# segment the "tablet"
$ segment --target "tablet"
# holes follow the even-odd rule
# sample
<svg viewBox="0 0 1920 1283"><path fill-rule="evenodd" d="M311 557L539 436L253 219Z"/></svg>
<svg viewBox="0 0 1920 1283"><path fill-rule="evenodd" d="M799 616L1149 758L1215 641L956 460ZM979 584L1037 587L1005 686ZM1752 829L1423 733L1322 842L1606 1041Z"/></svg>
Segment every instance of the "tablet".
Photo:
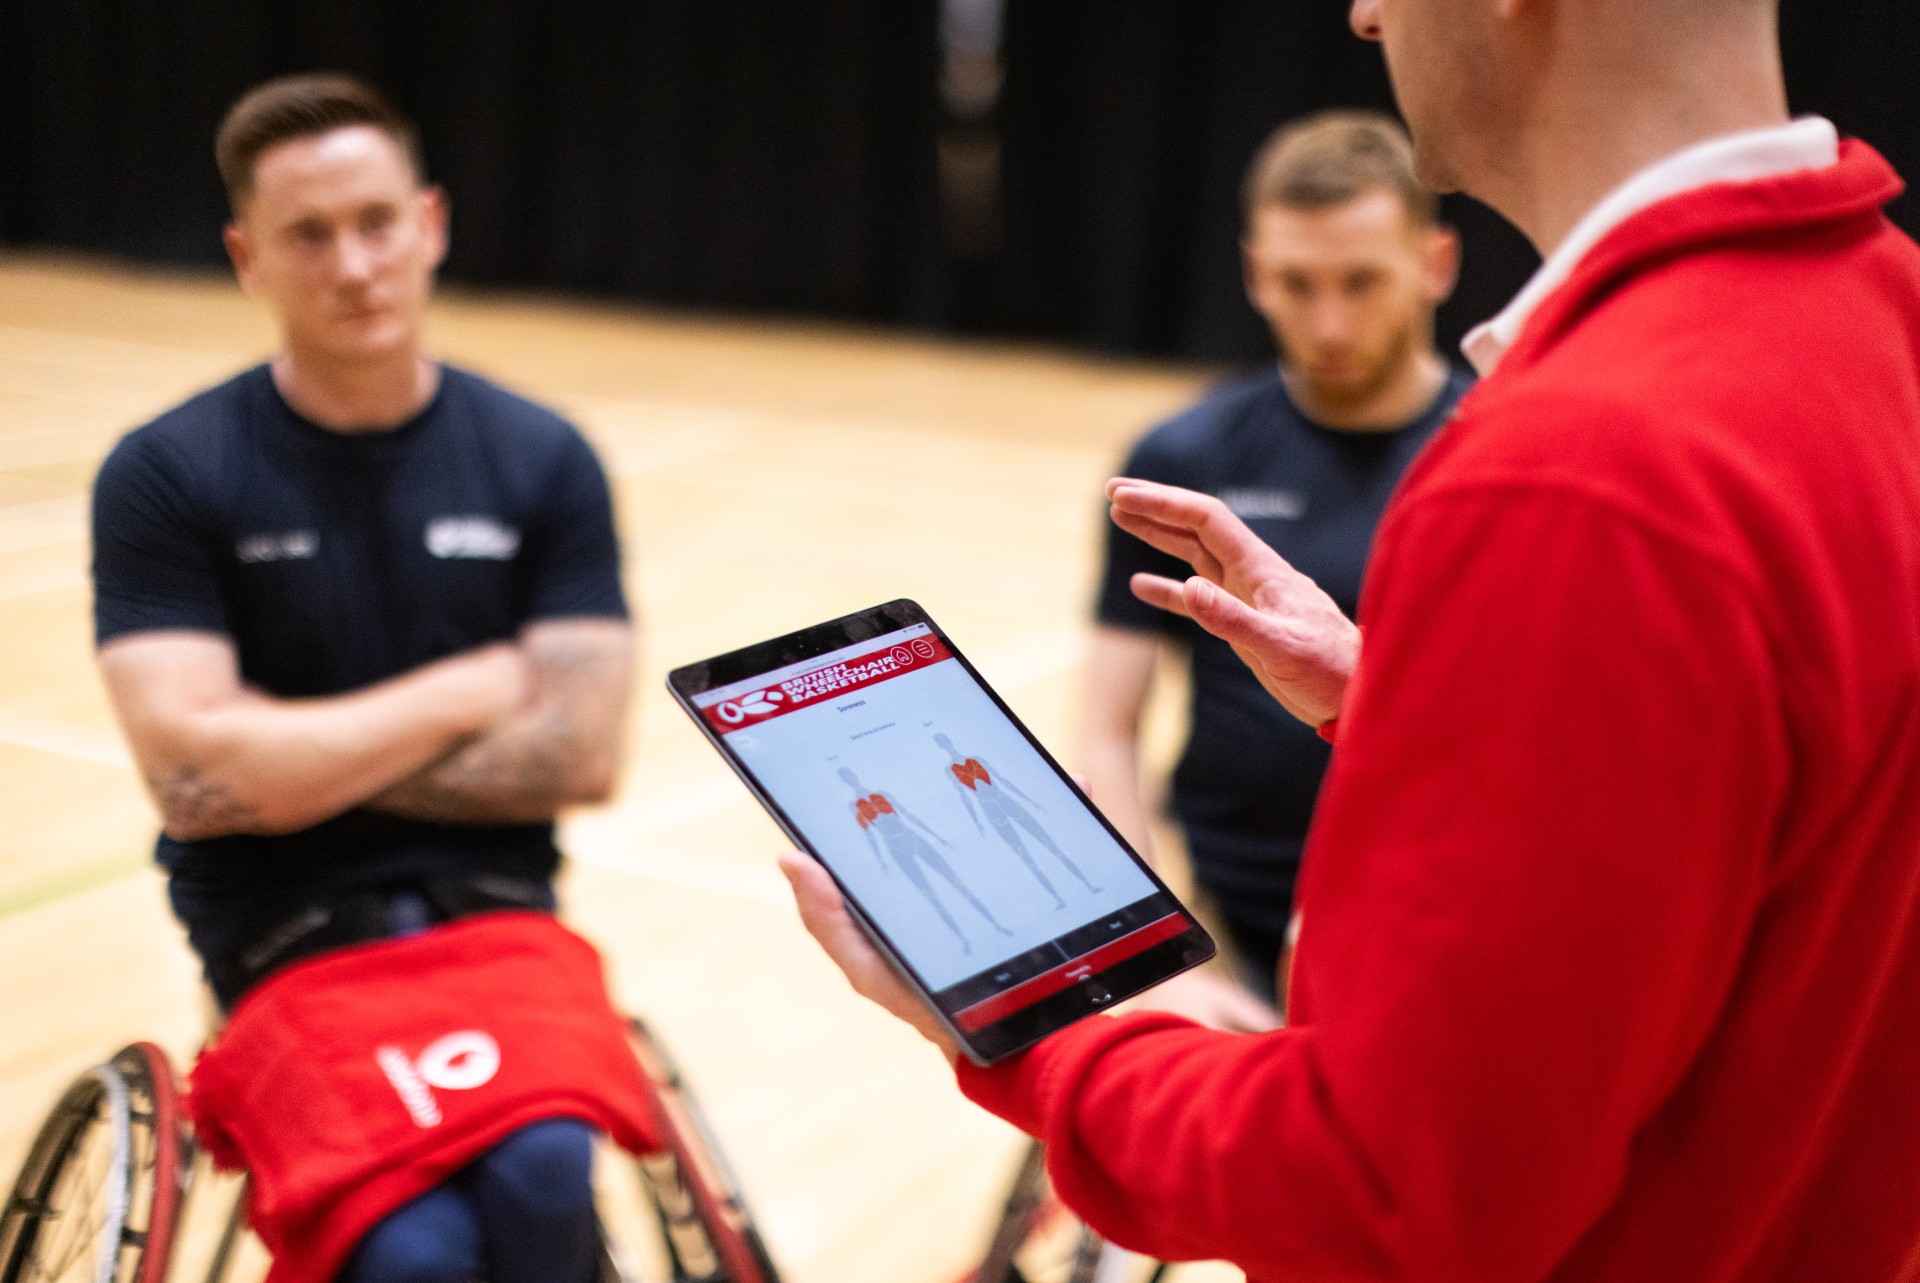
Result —
<svg viewBox="0 0 1920 1283"><path fill-rule="evenodd" d="M669 690L788 836L829 870L857 919L977 1063L990 1063L1214 955L1211 939L918 605L901 599L676 670L669 675Z"/></svg>

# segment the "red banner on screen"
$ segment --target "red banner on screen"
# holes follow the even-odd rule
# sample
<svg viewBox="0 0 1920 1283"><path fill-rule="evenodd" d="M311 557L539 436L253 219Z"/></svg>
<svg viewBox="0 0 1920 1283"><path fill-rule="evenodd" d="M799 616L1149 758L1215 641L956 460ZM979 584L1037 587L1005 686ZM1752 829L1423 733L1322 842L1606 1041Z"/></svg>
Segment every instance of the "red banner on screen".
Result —
<svg viewBox="0 0 1920 1283"><path fill-rule="evenodd" d="M1007 1017L1169 939L1179 936L1190 927L1185 917L1172 913L954 1014L955 1023L965 1032L974 1032Z"/></svg>
<svg viewBox="0 0 1920 1283"><path fill-rule="evenodd" d="M952 658L952 654L938 637L927 635L878 646L795 676L705 707L702 711L709 724L722 733L757 724L913 671L924 669Z"/></svg>

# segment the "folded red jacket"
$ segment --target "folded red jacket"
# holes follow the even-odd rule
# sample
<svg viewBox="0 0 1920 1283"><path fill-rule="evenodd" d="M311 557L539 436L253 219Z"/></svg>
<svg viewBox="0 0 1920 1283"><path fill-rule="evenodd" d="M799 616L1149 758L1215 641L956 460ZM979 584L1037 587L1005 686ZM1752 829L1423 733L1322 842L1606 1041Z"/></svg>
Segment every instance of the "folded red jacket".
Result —
<svg viewBox="0 0 1920 1283"><path fill-rule="evenodd" d="M540 1119L570 1116L597 1127L630 1152L660 1148L650 1096L621 1019L609 1003L598 952L547 914L505 911L472 917L414 937L337 950L294 965L250 991L192 1070L188 1106L199 1138L222 1167L244 1167L250 1175L249 1223L275 1257L268 1283L328 1283L363 1236L388 1213L439 1183L515 1130Z"/></svg>

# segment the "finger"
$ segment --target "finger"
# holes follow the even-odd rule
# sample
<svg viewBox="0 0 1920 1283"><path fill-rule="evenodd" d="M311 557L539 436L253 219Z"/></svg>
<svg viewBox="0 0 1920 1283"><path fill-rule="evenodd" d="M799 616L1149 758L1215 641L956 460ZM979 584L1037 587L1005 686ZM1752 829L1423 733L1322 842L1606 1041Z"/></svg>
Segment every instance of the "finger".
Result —
<svg viewBox="0 0 1920 1283"><path fill-rule="evenodd" d="M778 862L793 891L802 922L808 931L837 962L845 963L843 956L849 933L866 943L847 912L838 888L823 868L815 861L801 853L790 851L781 854Z"/></svg>
<svg viewBox="0 0 1920 1283"><path fill-rule="evenodd" d="M1198 572L1217 578L1223 572L1218 561L1190 529L1122 510L1116 506L1110 512L1115 525L1161 551L1191 563Z"/></svg>
<svg viewBox="0 0 1920 1283"><path fill-rule="evenodd" d="M1292 715L1315 726L1336 715L1345 680L1329 660L1332 644L1327 638L1313 639L1287 623L1255 609L1197 577L1183 584L1190 617L1208 632L1225 640L1268 692Z"/></svg>
<svg viewBox="0 0 1920 1283"><path fill-rule="evenodd" d="M1206 579L1196 576L1181 584L1185 613L1209 632L1238 647L1243 647L1264 658L1299 658L1280 625L1274 618L1250 606Z"/></svg>
<svg viewBox="0 0 1920 1283"><path fill-rule="evenodd" d="M959 1047L870 941L848 911L837 886L822 865L798 852L783 852L778 865L792 887L804 926L846 977L854 991L900 1019L934 1044L950 1062L957 1058Z"/></svg>
<svg viewBox="0 0 1920 1283"><path fill-rule="evenodd" d="M1142 572L1134 574L1129 581L1130 587L1135 596L1147 604L1183 616L1189 614L1183 582Z"/></svg>
<svg viewBox="0 0 1920 1283"><path fill-rule="evenodd" d="M1254 574L1274 563L1284 568L1285 562L1218 498L1188 490L1122 478L1109 483L1109 496L1116 523L1155 546L1191 561L1197 570L1218 581L1224 577L1213 568ZM1214 565L1204 566L1190 548L1166 546L1190 538Z"/></svg>
<svg viewBox="0 0 1920 1283"><path fill-rule="evenodd" d="M1109 501L1130 511L1147 512L1162 511L1169 512L1190 509L1194 502L1208 498L1201 492L1157 482L1123 476L1110 479L1105 487Z"/></svg>
<svg viewBox="0 0 1920 1283"><path fill-rule="evenodd" d="M1204 550L1227 572L1240 574L1254 579L1291 571L1289 564L1222 502L1210 496L1201 496L1205 500L1192 532ZM1224 582L1225 575L1208 576Z"/></svg>
<svg viewBox="0 0 1920 1283"><path fill-rule="evenodd" d="M1287 567L1279 555L1215 496L1118 475L1106 487L1117 525L1146 541L1187 560L1211 580L1224 580L1216 568L1256 574L1270 567ZM1174 549L1156 541L1174 542L1175 538L1191 539L1213 564L1210 568L1189 549Z"/></svg>
<svg viewBox="0 0 1920 1283"><path fill-rule="evenodd" d="M1225 506L1216 497L1196 491L1128 478L1118 478L1108 483L1108 497L1113 510L1175 528L1197 532L1215 511L1226 512Z"/></svg>
<svg viewBox="0 0 1920 1283"><path fill-rule="evenodd" d="M818 862L800 851L790 850L780 853L777 864L796 892L796 897L815 902L829 902L835 907L843 908L838 887Z"/></svg>
<svg viewBox="0 0 1920 1283"><path fill-rule="evenodd" d="M889 989L898 982L890 967L847 910L843 898L830 876L817 862L795 851L781 855L779 865L792 887L804 927L847 978L856 991L892 1009L899 1004Z"/></svg>

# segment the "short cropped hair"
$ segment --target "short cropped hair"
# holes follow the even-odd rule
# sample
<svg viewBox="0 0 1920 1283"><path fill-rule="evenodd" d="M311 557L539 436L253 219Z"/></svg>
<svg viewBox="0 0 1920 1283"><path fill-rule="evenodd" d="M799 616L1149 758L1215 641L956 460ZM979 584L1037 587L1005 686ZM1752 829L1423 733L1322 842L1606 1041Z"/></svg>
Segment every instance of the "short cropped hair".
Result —
<svg viewBox="0 0 1920 1283"><path fill-rule="evenodd" d="M252 194L258 158L281 142L324 134L340 128L367 126L383 131L401 147L417 177L424 181L425 174L416 125L373 88L354 77L340 74L306 74L277 78L248 91L229 109L215 136L215 157L232 209L237 215Z"/></svg>
<svg viewBox="0 0 1920 1283"><path fill-rule="evenodd" d="M1281 127L1260 148L1250 166L1243 186L1243 211L1249 227L1259 209L1273 205L1302 210L1319 210L1337 206L1382 189L1398 196L1414 226L1429 227L1439 222L1439 198L1416 178L1412 145L1404 128L1390 116L1373 111L1337 110L1319 113Z"/></svg>

